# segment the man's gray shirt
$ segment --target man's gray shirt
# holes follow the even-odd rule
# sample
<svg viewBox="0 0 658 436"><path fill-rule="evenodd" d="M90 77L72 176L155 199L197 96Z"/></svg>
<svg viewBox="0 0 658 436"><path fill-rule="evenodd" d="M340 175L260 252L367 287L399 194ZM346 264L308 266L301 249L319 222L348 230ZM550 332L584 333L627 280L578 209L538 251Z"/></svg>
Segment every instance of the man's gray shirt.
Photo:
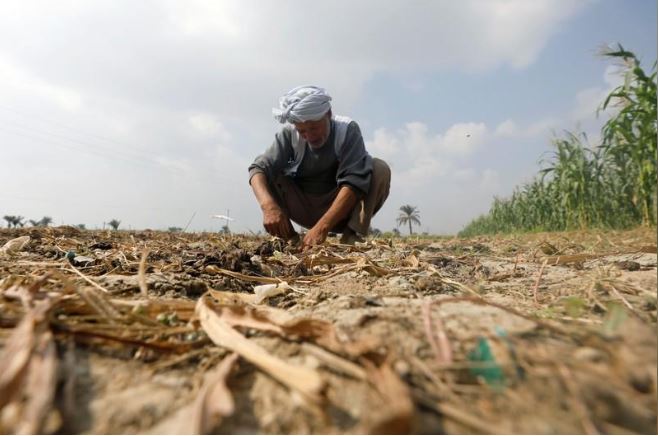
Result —
<svg viewBox="0 0 658 436"><path fill-rule="evenodd" d="M341 156L337 156L334 140L336 132L335 121L332 119L330 135L323 146L315 149L307 144L302 161L293 179L303 191L312 194L325 194L342 185L348 185L361 194L367 194L369 189L372 171L372 159L365 149L363 138L358 124L352 120L348 125L344 144L339 148ZM264 173L271 183L278 175L282 175L285 168L294 162L294 152L292 142L292 134L295 126L287 124L276 134L272 145L249 166L249 180L257 173Z"/></svg>

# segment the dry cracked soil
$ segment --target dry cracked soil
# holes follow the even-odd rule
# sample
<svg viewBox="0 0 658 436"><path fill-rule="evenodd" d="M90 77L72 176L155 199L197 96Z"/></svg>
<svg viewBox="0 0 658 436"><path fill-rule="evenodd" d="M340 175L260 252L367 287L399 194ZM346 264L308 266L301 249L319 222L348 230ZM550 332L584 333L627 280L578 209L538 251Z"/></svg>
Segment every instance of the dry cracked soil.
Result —
<svg viewBox="0 0 658 436"><path fill-rule="evenodd" d="M448 433L627 433L656 434L657 351L656 328L656 229L549 233L471 238L375 238L347 247L334 239L305 253L279 240L235 235L172 233L152 231L83 231L68 227L0 230L0 355L0 428L3 432L121 434L144 433Z"/></svg>

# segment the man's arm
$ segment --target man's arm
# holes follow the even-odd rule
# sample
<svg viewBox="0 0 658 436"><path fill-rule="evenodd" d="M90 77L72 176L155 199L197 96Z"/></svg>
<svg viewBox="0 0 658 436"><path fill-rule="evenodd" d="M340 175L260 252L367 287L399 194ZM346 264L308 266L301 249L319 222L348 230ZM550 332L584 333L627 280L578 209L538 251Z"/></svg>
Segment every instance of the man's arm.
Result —
<svg viewBox="0 0 658 436"><path fill-rule="evenodd" d="M266 231L272 235L287 239L291 238L296 233L289 219L275 200L269 191L266 176L262 173L255 173L250 180L251 187L263 213L263 223Z"/></svg>
<svg viewBox="0 0 658 436"><path fill-rule="evenodd" d="M355 192L366 195L369 191L372 174L372 159L366 151L362 134L357 123L353 121L348 126L346 138L344 144L337 150L339 163L336 178L337 184L341 186L346 184L353 188Z"/></svg>
<svg viewBox="0 0 658 436"><path fill-rule="evenodd" d="M335 199L330 207L327 211L309 231L304 238L303 244L303 248L307 248L311 246L319 244L325 241L329 231L337 224L348 216L354 207L358 199L356 192L350 186L342 185Z"/></svg>

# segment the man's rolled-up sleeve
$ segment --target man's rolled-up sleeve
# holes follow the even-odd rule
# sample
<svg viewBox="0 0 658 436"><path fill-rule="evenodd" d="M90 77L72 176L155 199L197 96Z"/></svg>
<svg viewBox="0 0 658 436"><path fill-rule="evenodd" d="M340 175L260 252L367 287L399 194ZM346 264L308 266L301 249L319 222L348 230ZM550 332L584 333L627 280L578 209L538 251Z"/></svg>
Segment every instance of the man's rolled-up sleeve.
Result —
<svg viewBox="0 0 658 436"><path fill-rule="evenodd" d="M372 170L372 158L366 151L363 138L359 127L357 123L353 121L348 126L345 142L338 152L338 156L339 164L337 174L337 186L348 185L355 189L359 193L365 195L369 192Z"/></svg>
<svg viewBox="0 0 658 436"><path fill-rule="evenodd" d="M276 175L282 172L291 156L292 150L289 139L289 134L283 129L276 134L272 144L263 154L259 155L249 167L249 183L255 174L261 173L266 175L269 180L273 180Z"/></svg>

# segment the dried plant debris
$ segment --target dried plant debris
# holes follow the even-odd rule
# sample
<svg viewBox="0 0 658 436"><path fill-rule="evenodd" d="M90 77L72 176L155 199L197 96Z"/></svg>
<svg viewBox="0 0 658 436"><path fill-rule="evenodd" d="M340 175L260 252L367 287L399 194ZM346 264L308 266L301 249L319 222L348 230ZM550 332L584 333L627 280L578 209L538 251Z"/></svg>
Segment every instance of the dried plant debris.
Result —
<svg viewBox="0 0 658 436"><path fill-rule="evenodd" d="M655 228L616 232L580 232L470 238L368 240L355 246L340 245L335 239L305 252L278 239L228 235L155 232L91 231L63 228L0 229L0 430L5 433L187 434L208 433L656 433L657 358L656 319L657 295Z"/></svg>
<svg viewBox="0 0 658 436"><path fill-rule="evenodd" d="M26 244L30 241L30 236L22 236L10 240L5 243L0 249L0 254L6 255L10 255L18 252L24 248Z"/></svg>

